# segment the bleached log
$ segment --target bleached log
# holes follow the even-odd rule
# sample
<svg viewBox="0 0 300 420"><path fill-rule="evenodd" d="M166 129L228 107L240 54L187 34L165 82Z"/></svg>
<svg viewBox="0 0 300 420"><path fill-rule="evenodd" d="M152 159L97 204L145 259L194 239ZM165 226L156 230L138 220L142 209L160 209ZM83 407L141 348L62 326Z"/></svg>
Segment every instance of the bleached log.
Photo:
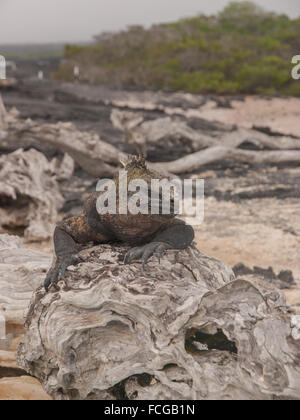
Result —
<svg viewBox="0 0 300 420"><path fill-rule="evenodd" d="M230 148L228 147L216 146L204 150L187 155L184 157L174 161L166 162L154 163L152 167L156 167L160 170L164 170L176 174L181 174L194 171L199 169L205 165L224 160L241 163L252 164L273 164L296 163L300 163L300 150L287 150L257 151L237 149Z"/></svg>
<svg viewBox="0 0 300 420"><path fill-rule="evenodd" d="M52 259L51 254L33 250L28 248L24 248L21 239L14 236L4 235L0 235L0 315L5 318L8 331L11 325L19 331L23 330L25 316L27 312L32 293L42 284L47 271L51 265Z"/></svg>
<svg viewBox="0 0 300 420"><path fill-rule="evenodd" d="M7 115L6 120L8 127L8 134L5 141L9 141L12 138L26 139L28 140L32 139L55 147L63 153L67 154L84 170L95 177L110 177L115 175L120 168L120 161L126 161L129 156L115 147L101 140L96 133L82 132L76 129L76 127L71 123L44 124L36 123L29 119L25 121L18 118L14 109ZM171 175L162 168L161 171L167 177ZM151 162L147 166L152 167Z"/></svg>
<svg viewBox="0 0 300 420"><path fill-rule="evenodd" d="M13 378L15 377L8 378L4 378L0 379L0 400L7 401L46 401L51 399L43 390L37 380L28 376Z"/></svg>
<svg viewBox="0 0 300 420"><path fill-rule="evenodd" d="M116 128L123 132L125 136L125 140L128 144L132 144L136 146L138 150L143 149L144 153L146 153L147 145L161 141L166 137L180 138L184 142L189 144L193 150L199 150L216 144L218 142L212 137L211 137L192 129L183 121L169 117L159 118L155 120L147 121L143 121L143 116L139 114L128 111L123 111L116 109L114 109L111 114L111 120L115 128Z"/></svg>
<svg viewBox="0 0 300 420"><path fill-rule="evenodd" d="M53 173L51 164L42 153L32 149L25 152L21 148L13 153L0 156L0 198L1 202L0 215L0 226L3 230L8 229L12 231L20 229L24 229L24 235L27 240L42 240L50 238L52 234L53 228L57 221L58 210L60 209L64 201Z"/></svg>
<svg viewBox="0 0 300 420"><path fill-rule="evenodd" d="M300 150L300 139L291 138L293 137L281 136L273 137L255 130L245 129L238 129L219 138L215 145L226 146L224 147L236 148L246 142L251 144L259 149L280 150Z"/></svg>
<svg viewBox="0 0 300 420"><path fill-rule="evenodd" d="M179 137L184 143L189 143L194 152L210 147L217 146L236 148L242 144L248 142L259 149L280 150L300 150L300 139L281 136L273 137L255 130L245 129L238 129L228 133L226 131L216 136L210 136L189 127L187 123L177 118L166 117L144 122L142 114L114 109L111 114L111 119L114 126L125 134L125 138L128 143L138 146L142 145L146 151L147 144L157 143L166 137Z"/></svg>
<svg viewBox="0 0 300 420"><path fill-rule="evenodd" d="M138 132L133 131L133 138L137 145L145 145L148 137L154 142L167 133L182 136L188 140L194 150L206 148L171 162L149 163L149 167L160 171L166 176L173 174L180 174L197 170L203 165L226 159L237 162L274 164L292 162L300 163L300 140L287 137L272 137L254 130L238 130L217 138L200 134L186 126L182 126L178 121L172 129L172 125L168 118L150 122L144 122ZM31 120L24 121L19 119L14 112L9 112L5 118L8 133L6 142L12 138L31 139L48 144L67 154L88 173L96 177L112 177L119 169L119 162L127 159L127 155L111 145L101 140L97 134L78 131L74 125L69 123L45 124L36 123ZM241 150L236 148L247 141L262 149L272 149L263 151ZM159 127L164 129L160 131Z"/></svg>
<svg viewBox="0 0 300 420"><path fill-rule="evenodd" d="M299 324L288 315L283 294L271 286L255 279L251 282L240 279L236 280L231 269L218 260L205 256L193 247L183 251L169 251L158 264L157 258L152 258L144 272L139 262L129 265L122 264L126 248L103 245L83 252L85 262L68 270L65 287L62 283L60 290L46 294L42 288L38 289L33 297L26 321L26 334L18 350L18 364L29 373L40 380L45 390L55 399L114 399L127 398L133 400L148 399L171 400L192 399L198 400L217 399L253 399L300 398L299 334Z"/></svg>
<svg viewBox="0 0 300 420"><path fill-rule="evenodd" d="M8 125L8 137L5 139L8 141L12 138L33 139L47 144L53 146L63 153L66 153L70 156L87 172L96 177L101 176L111 176L115 174L118 169L119 161L127 159L127 155L123 153L113 146L107 143L102 141L96 133L81 132L71 123L44 124L36 123L29 119L25 121L17 118L10 113L6 118Z"/></svg>
<svg viewBox="0 0 300 420"><path fill-rule="evenodd" d="M69 156L66 152L61 162L56 158L54 158L51 162L53 168L53 172L56 174L56 178L58 181L62 181L67 180L71 178L74 172L75 168L75 163L71 156Z"/></svg>

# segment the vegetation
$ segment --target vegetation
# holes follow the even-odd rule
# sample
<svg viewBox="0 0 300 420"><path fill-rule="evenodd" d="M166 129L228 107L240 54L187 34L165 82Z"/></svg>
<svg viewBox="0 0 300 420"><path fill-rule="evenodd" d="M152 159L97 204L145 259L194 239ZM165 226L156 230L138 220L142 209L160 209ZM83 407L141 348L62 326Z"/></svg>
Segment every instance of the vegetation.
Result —
<svg viewBox="0 0 300 420"><path fill-rule="evenodd" d="M194 92L224 94L253 93L272 94L277 93L295 95L300 95L300 82L292 80L291 73L292 66L291 62L292 56L300 54L300 19L291 20L286 16L267 12L249 1L232 3L216 16L199 15L193 18L183 19L175 23L156 25L147 30L140 26L129 27L128 30L113 34L108 33L97 36L95 44L88 46L67 45L65 49L65 61L54 77L63 80L73 80L73 65L80 65L82 82L105 84L121 87L146 88L164 88Z"/></svg>

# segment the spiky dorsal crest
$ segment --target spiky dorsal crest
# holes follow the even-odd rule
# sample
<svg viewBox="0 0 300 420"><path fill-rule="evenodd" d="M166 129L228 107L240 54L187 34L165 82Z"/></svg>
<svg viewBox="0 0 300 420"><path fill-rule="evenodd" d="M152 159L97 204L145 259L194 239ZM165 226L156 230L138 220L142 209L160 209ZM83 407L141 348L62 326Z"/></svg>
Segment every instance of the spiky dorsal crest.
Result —
<svg viewBox="0 0 300 420"><path fill-rule="evenodd" d="M137 168L138 169L147 169L145 157L145 156L141 154L137 156L129 156L128 160L124 162L120 161L120 162L125 169L126 170Z"/></svg>

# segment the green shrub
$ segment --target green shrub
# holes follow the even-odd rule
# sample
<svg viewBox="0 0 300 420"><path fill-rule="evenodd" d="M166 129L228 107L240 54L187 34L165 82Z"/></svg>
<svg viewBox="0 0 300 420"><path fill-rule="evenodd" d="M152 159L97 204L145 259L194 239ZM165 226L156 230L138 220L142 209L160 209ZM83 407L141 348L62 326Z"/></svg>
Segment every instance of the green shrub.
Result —
<svg viewBox="0 0 300 420"><path fill-rule="evenodd" d="M139 26L130 27L125 31L113 34L99 35L94 45L86 46L66 45L65 50L65 62L54 75L61 80L72 80L72 69L75 64L80 66L84 82L109 84L113 86L167 88L198 93L236 94L241 93L253 94L258 93L269 94L280 93L299 96L300 92L300 82L295 82L291 77L292 64L291 59L295 54L300 54L300 19L291 20L287 16L266 12L252 2L231 2L222 12L215 16L207 16L201 15L166 24L156 25L147 30Z"/></svg>

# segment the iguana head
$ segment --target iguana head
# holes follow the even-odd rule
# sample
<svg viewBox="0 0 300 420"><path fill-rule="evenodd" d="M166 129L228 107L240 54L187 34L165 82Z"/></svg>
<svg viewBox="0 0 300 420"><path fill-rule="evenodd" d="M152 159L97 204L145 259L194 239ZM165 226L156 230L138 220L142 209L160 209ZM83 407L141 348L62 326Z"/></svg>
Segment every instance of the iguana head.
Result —
<svg viewBox="0 0 300 420"><path fill-rule="evenodd" d="M148 182L151 182L151 179L162 179L163 177L158 173L154 171L149 169L146 164L145 155L139 155L137 156L129 156L125 162L121 161L123 168L127 173L127 178L129 182L134 179L142 179ZM119 176L117 178L119 181Z"/></svg>
<svg viewBox="0 0 300 420"><path fill-rule="evenodd" d="M125 162L121 161L120 162L124 168L127 171L133 168L139 168L143 170L147 170L145 156L143 155L140 155L136 156L129 156L128 158Z"/></svg>
<svg viewBox="0 0 300 420"><path fill-rule="evenodd" d="M160 189L157 196L156 194L154 199L152 196L152 192L153 180L157 180L159 181L166 180L166 178L157 172L148 168L146 164L145 158L142 154L138 156L130 156L126 162L121 162L123 167L123 171L120 171L118 175L114 180L116 185L117 195L119 194L120 181L127 181L127 189L131 181L136 180L140 180L145 181L147 185L147 189L140 188L139 193L144 195L148 197L149 209L150 215L153 214L157 219L157 209L159 209L159 215L164 219L169 219L175 216L174 211L174 192L172 189L170 192L170 213L166 214L162 214L163 191ZM131 192L128 191L128 198L134 194L131 189ZM155 208L155 212L150 211L153 209L149 206L153 206Z"/></svg>

